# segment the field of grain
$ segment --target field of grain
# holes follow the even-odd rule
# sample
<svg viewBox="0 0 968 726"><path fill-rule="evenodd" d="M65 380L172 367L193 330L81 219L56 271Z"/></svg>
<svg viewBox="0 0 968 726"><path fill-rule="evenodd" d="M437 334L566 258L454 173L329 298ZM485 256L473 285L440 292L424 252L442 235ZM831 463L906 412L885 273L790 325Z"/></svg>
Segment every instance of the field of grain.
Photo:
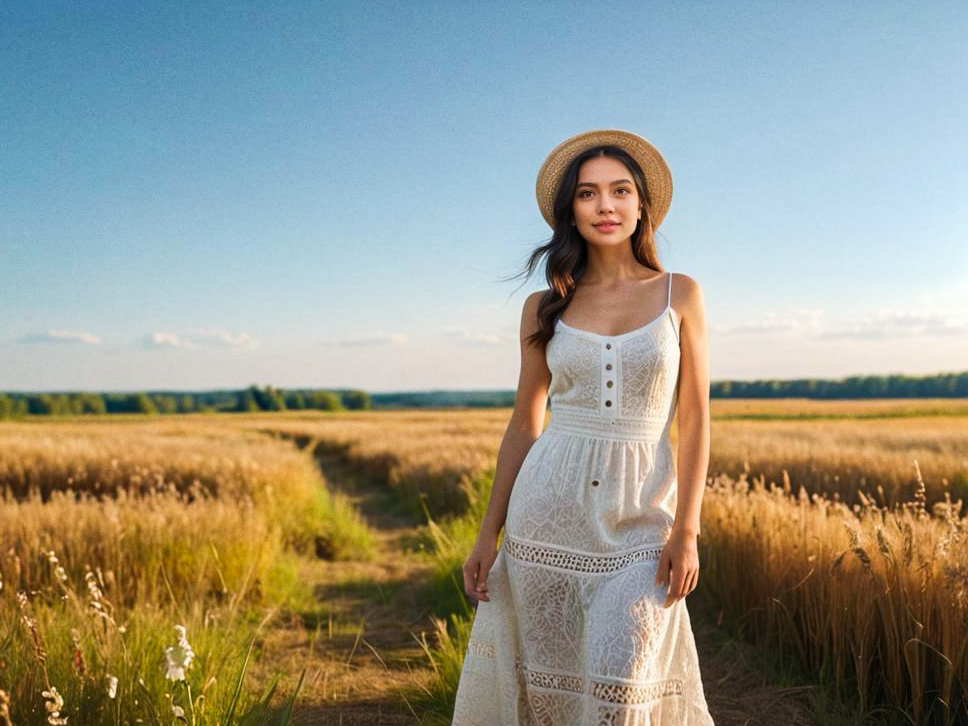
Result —
<svg viewBox="0 0 968 726"><path fill-rule="evenodd" d="M188 723L310 723L446 723L473 613L455 581L487 503L495 457L511 410L471 410L253 414L36 420L0 424L0 724L31 725L66 716L71 724L171 723L182 712ZM830 723L954 724L968 717L968 534L963 503L968 483L968 406L959 401L718 401L713 401L712 448L702 519L700 587L694 594L720 626L768 655L775 678L788 673L817 685L801 706ZM731 712L714 691L723 724L769 722L767 714Z"/></svg>

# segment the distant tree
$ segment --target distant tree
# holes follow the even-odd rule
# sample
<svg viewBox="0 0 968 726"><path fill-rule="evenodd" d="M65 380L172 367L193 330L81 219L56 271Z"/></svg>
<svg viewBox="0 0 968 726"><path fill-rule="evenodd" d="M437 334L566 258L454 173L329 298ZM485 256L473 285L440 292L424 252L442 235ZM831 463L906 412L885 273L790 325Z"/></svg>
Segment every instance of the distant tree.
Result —
<svg viewBox="0 0 968 726"><path fill-rule="evenodd" d="M157 408L149 396L144 393L138 393L136 394L130 394L129 398L130 408L131 412L147 414L158 414Z"/></svg>
<svg viewBox="0 0 968 726"><path fill-rule="evenodd" d="M107 410L105 401L102 395L94 393L81 393L78 398L80 403L80 409L79 413L83 414L104 415Z"/></svg>
<svg viewBox="0 0 968 726"><path fill-rule="evenodd" d="M250 388L240 394L236 410L243 412L256 412L262 410L259 405L257 398L252 389Z"/></svg>
<svg viewBox="0 0 968 726"><path fill-rule="evenodd" d="M32 395L28 397L29 414L40 415L50 415L54 413L56 405L54 397L48 394L41 394L37 395Z"/></svg>
<svg viewBox="0 0 968 726"><path fill-rule="evenodd" d="M311 395L311 407L314 409L329 411L343 410L344 408L341 398L331 391L323 390L314 390Z"/></svg>
<svg viewBox="0 0 968 726"><path fill-rule="evenodd" d="M341 397L344 407L351 410L366 410L372 408L372 400L368 392L360 390L351 390L343 393Z"/></svg>
<svg viewBox="0 0 968 726"><path fill-rule="evenodd" d="M176 413L178 408L177 399L171 395L159 395L152 396L152 400L158 410L158 412L168 414Z"/></svg>
<svg viewBox="0 0 968 726"><path fill-rule="evenodd" d="M307 402L302 392L298 391L287 391L284 395L284 401L287 409L298 410L303 410L307 408Z"/></svg>

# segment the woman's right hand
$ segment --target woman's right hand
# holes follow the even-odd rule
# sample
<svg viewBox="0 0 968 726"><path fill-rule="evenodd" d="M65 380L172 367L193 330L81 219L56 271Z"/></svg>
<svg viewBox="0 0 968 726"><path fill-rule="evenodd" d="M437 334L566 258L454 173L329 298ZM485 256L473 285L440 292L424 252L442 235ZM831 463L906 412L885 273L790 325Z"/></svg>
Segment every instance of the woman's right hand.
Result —
<svg viewBox="0 0 968 726"><path fill-rule="evenodd" d="M480 534L468 558L462 567L464 582L465 592L470 598L481 601L489 601L487 585L487 576L497 556L497 536Z"/></svg>

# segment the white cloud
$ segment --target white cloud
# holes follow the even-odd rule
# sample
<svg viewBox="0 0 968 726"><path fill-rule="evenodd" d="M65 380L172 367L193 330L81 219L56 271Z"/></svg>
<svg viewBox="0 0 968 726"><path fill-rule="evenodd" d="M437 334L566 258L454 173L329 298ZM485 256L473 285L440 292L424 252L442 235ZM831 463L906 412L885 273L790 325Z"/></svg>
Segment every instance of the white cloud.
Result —
<svg viewBox="0 0 968 726"><path fill-rule="evenodd" d="M208 329L196 334L191 335L192 340L199 345L203 345L223 347L248 348L251 349L258 346L258 342L247 333L242 333L234 334L228 331L212 329Z"/></svg>
<svg viewBox="0 0 968 726"><path fill-rule="evenodd" d="M798 308L784 314L770 312L758 317L733 326L714 326L711 331L722 336L745 335L781 335L785 337L797 337L821 339L852 339L865 340L957 335L968 335L968 316L963 312L933 308L915 310L882 308L873 313L834 320L826 319L822 310Z"/></svg>
<svg viewBox="0 0 968 726"><path fill-rule="evenodd" d="M142 347L155 348L171 348L194 349L205 347L254 348L259 344L246 333L235 334L222 330L202 330L204 331L184 335L163 331L156 332L141 340Z"/></svg>
<svg viewBox="0 0 968 726"><path fill-rule="evenodd" d="M350 336L339 338L331 338L320 341L321 345L346 347L377 346L391 344L405 344L409 341L406 335L397 333L385 333L379 330L378 332L356 336Z"/></svg>
<svg viewBox="0 0 968 726"><path fill-rule="evenodd" d="M881 309L874 314L847 321L824 331L817 337L830 338L880 339L920 337L942 335L968 335L968 319L950 312L935 310L903 310Z"/></svg>
<svg viewBox="0 0 968 726"><path fill-rule="evenodd" d="M20 338L20 342L29 343L65 343L91 345L100 345L102 341L100 337L93 334L81 331L49 330L43 333L26 335Z"/></svg>
<svg viewBox="0 0 968 726"><path fill-rule="evenodd" d="M449 328L440 332L440 336L447 339L453 340L459 343L471 345L498 345L512 338L504 334L499 333L476 331L465 328Z"/></svg>
<svg viewBox="0 0 968 726"><path fill-rule="evenodd" d="M183 348L190 349L194 347L190 342L180 337L176 333L162 332L155 332L142 340L142 346L150 348Z"/></svg>

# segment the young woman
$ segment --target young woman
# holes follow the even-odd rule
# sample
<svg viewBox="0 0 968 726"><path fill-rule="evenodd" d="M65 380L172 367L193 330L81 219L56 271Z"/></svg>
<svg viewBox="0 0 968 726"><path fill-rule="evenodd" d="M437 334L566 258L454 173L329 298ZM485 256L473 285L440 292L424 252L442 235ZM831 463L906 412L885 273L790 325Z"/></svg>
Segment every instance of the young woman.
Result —
<svg viewBox="0 0 968 726"><path fill-rule="evenodd" d="M526 267L529 276L543 255L549 289L528 296L521 319L521 368L515 407L499 453L492 496L476 543L463 568L465 589L477 607L457 694L453 726L546 725L711 726L685 597L697 585L701 498L708 465L709 427L707 335L702 291L691 277L662 271L653 235L670 207L672 176L662 154L646 139L622 130L588 131L565 141L553 150L537 174L537 204L554 233L550 241L533 252ZM668 434L678 406L678 462L674 457ZM549 396L552 420L542 432Z"/></svg>

